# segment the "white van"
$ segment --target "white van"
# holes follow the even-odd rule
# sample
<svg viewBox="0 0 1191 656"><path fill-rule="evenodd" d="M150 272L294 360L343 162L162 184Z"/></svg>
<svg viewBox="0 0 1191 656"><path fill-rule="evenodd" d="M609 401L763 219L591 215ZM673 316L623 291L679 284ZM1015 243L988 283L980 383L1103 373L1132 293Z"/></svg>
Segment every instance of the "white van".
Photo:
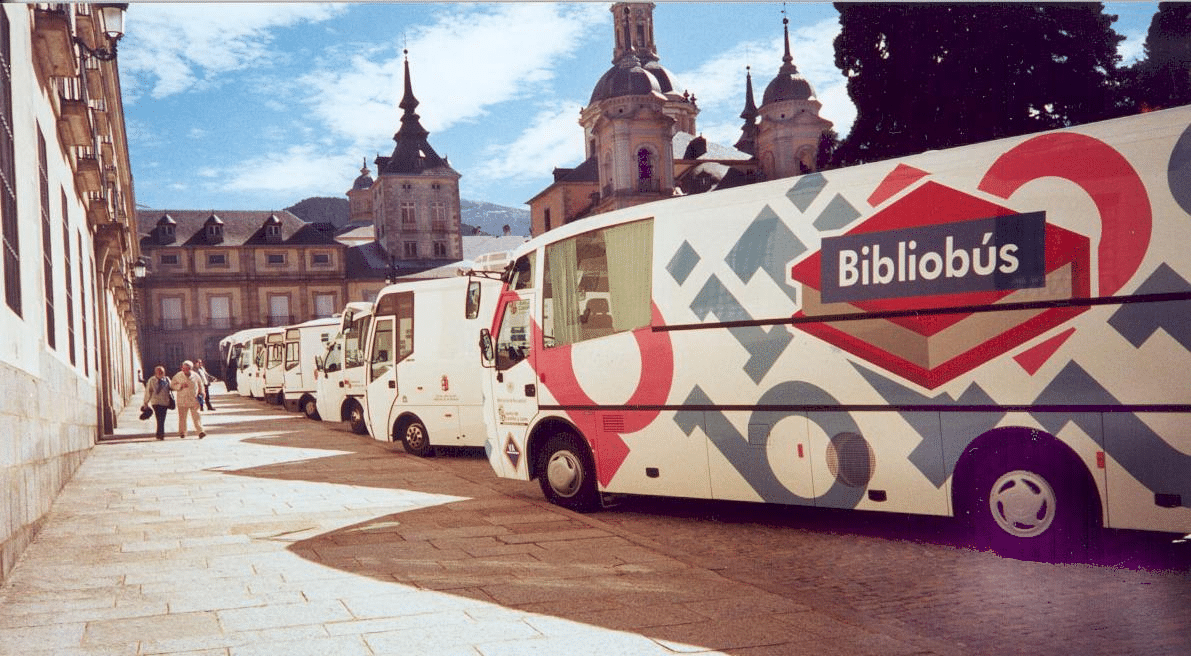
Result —
<svg viewBox="0 0 1191 656"><path fill-rule="evenodd" d="M482 382L484 375L475 340L481 328L489 326L500 291L499 280L470 276L401 283L384 287L377 299L368 338L368 358L365 409L369 432L376 440L401 440L409 453L421 456L432 454L435 446L483 446L487 438L483 414Z"/></svg>
<svg viewBox="0 0 1191 656"><path fill-rule="evenodd" d="M368 432L363 409L366 372L364 350L367 335L371 322L373 304L369 302L349 302L340 316L339 331L328 343L325 353L318 358L318 374L316 382L317 412L323 420L348 421L354 433L364 434Z"/></svg>
<svg viewBox="0 0 1191 656"><path fill-rule="evenodd" d="M307 417L317 418L316 385L317 360L320 354L324 352L331 337L338 329L340 321L339 317L326 317L312 320L288 327L285 332L285 346L283 368L283 385L277 400L291 411L302 410Z"/></svg>
<svg viewBox="0 0 1191 656"><path fill-rule="evenodd" d="M220 351L222 358L222 375L228 391L237 393L243 396L248 396L247 379L243 374L245 359L244 353L251 354L251 346L252 340L255 336L265 334L267 328L251 328L242 330L225 337L220 343ZM251 360L250 354L247 360Z"/></svg>

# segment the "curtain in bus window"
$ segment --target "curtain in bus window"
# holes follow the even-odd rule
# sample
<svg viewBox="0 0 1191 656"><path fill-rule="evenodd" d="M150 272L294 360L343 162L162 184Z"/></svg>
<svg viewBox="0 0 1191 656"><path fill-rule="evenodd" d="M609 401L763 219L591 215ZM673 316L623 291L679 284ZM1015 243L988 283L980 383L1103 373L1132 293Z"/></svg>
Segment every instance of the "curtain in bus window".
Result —
<svg viewBox="0 0 1191 656"><path fill-rule="evenodd" d="M549 310L543 322L548 345L558 346L570 344L580 340L580 316L579 299L577 290L579 277L575 238L567 240L547 246L545 260L547 288L544 298L544 304Z"/></svg>
<svg viewBox="0 0 1191 656"><path fill-rule="evenodd" d="M604 231L607 257L608 283L613 329L618 332L649 326L651 317L652 240L652 220L644 220L613 227Z"/></svg>

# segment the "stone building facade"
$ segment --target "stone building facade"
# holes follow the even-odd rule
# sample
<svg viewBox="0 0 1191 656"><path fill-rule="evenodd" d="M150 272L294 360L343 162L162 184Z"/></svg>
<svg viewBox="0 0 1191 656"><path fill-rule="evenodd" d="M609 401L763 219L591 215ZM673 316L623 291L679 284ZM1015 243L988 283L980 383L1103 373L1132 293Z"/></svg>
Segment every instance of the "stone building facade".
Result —
<svg viewBox="0 0 1191 656"><path fill-rule="evenodd" d="M123 30L122 20L104 22L96 5L0 3L0 284L3 288L0 319L0 466L0 580L35 535L56 496L100 438L115 427L116 418L128 403L138 404L138 380L141 370L134 284L140 256L133 226L135 204L124 122L114 41Z"/></svg>

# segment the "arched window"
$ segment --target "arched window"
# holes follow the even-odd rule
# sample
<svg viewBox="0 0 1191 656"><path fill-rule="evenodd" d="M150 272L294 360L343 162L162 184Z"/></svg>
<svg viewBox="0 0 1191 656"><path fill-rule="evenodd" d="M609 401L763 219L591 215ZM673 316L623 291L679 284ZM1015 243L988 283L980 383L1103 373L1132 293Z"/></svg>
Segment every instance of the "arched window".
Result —
<svg viewBox="0 0 1191 656"><path fill-rule="evenodd" d="M638 183L637 188L638 192L658 191L658 184L655 176L655 172L657 160L656 156L649 148L643 147L637 150Z"/></svg>

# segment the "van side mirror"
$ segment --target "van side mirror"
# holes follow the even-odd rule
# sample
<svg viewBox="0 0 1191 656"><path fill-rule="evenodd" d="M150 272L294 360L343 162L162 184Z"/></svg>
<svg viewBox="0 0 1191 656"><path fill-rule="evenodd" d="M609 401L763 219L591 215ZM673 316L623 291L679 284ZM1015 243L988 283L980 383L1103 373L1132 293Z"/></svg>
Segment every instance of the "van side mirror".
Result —
<svg viewBox="0 0 1191 656"><path fill-rule="evenodd" d="M489 329L483 328L480 332L479 345L482 364L485 366L492 366L495 356L494 343Z"/></svg>

